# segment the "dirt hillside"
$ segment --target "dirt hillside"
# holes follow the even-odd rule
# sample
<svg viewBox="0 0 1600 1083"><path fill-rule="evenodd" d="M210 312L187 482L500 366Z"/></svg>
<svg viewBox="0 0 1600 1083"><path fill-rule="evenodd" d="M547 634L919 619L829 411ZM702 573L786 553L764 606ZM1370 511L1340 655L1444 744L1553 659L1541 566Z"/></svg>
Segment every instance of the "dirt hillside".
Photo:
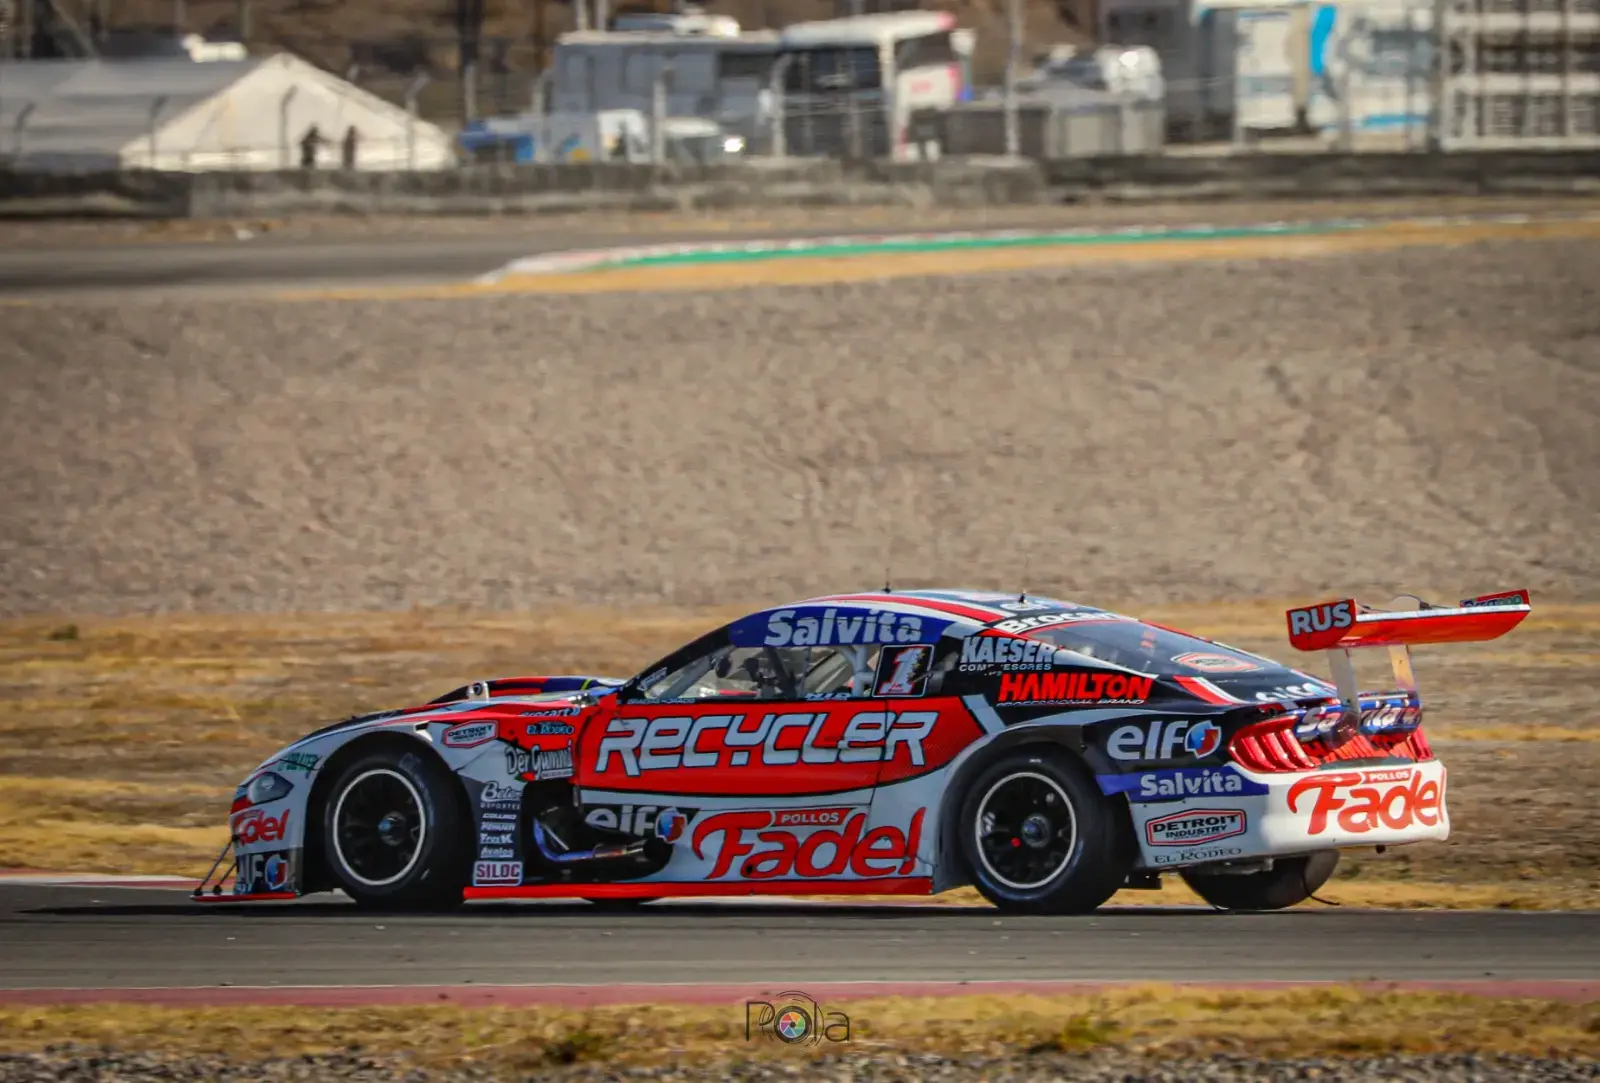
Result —
<svg viewBox="0 0 1600 1083"><path fill-rule="evenodd" d="M887 559L898 581L1045 590L1096 601L1315 596L1352 589L1381 603L1396 589L1461 590L1524 586L1569 598L1600 599L1600 251L1581 241L1371 254L1310 261L1107 268L737 293L391 302L68 304L7 309L0 349L0 613L397 607L449 604L523 609L551 601L741 603L880 584Z"/></svg>
<svg viewBox="0 0 1600 1083"><path fill-rule="evenodd" d="M382 76L386 69L403 75L421 67L442 79L457 70L456 0L250 0L249 44L258 51L285 47L335 71L345 71L353 57L362 64L367 78ZM505 59L512 72L531 72L539 66L542 46L575 26L572 3L537 0L483 0L484 65L492 64L497 54L494 38L506 42ZM980 78L996 80L1003 68L1008 33L1004 0L936 0L913 6L954 12L959 25L977 32L975 62ZM1024 0L1024 37L1029 55L1055 44L1090 40L1095 20L1093 0ZM755 30L847 14L851 6L830 0L713 0L699 5L710 13L731 15L746 29ZM240 0L185 0L183 11L185 29L227 39L239 36ZM175 7L167 0L127 0L111 7L108 28L171 27ZM609 11L672 11L675 5L659 0L610 0ZM885 6L868 0L865 12Z"/></svg>

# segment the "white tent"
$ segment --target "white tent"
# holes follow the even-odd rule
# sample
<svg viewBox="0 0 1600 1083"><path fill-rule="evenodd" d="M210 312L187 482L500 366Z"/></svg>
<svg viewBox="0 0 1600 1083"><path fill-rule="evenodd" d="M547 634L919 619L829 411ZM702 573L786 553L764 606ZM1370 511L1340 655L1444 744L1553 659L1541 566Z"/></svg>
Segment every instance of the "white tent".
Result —
<svg viewBox="0 0 1600 1083"><path fill-rule="evenodd" d="M440 127L412 118L405 110L287 53L269 57L201 62L179 59L30 61L0 65L0 156L17 168L39 170L157 169L167 171L274 170L300 166L302 140L314 124L323 141L317 159L318 168L339 168L343 141L352 126L357 133L355 167L364 170L439 170L457 162L450 137Z"/></svg>

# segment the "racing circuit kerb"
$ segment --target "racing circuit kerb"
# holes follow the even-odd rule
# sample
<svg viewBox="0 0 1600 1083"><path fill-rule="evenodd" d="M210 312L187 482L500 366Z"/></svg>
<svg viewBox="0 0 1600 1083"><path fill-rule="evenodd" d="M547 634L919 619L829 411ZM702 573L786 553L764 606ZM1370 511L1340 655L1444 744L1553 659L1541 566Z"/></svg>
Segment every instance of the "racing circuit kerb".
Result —
<svg viewBox="0 0 1600 1083"><path fill-rule="evenodd" d="M637 902L669 896L772 894L931 894L970 883L1003 910L1064 913L1094 910L1123 887L1158 887L1161 874L1175 871L1204 899L1228 909L1278 909L1305 900L1332 875L1341 850L1448 838L1447 775L1425 738L1410 646L1494 639L1516 627L1531 609L1526 590L1478 596L1455 605L1376 609L1346 599L1287 611L1290 645L1328 656L1332 683L1245 650L1074 602L972 591L920 590L831 595L755 612L690 642L632 679L551 675L476 681L422 706L355 717L319 730L275 753L240 784L232 807L231 842L194 895L207 902L289 899L337 887L367 906L438 907L468 899L558 897ZM1352 655L1370 647L1388 652L1394 690L1361 691Z"/></svg>

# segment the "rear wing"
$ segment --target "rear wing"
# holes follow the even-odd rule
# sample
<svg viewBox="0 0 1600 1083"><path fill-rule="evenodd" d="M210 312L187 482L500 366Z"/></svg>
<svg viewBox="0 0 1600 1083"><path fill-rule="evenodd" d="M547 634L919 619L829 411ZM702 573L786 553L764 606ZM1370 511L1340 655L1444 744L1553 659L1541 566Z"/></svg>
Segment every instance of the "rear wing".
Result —
<svg viewBox="0 0 1600 1083"><path fill-rule="evenodd" d="M1360 717L1359 694L1350 651L1362 648L1387 648L1397 685L1415 700L1417 685L1411 663L1410 645L1488 641L1501 637L1518 625L1531 611L1529 592L1525 589L1470 597L1454 607L1436 607L1410 595L1395 599L1386 610L1361 605L1351 598L1286 611L1290 645L1301 651L1325 650L1346 716ZM1407 608L1398 604L1408 600L1415 604Z"/></svg>

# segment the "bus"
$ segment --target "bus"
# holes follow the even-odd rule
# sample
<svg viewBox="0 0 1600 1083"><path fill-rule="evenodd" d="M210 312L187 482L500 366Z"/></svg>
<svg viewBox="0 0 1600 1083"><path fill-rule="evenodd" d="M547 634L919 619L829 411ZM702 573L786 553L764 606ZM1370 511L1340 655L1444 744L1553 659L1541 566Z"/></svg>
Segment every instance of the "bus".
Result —
<svg viewBox="0 0 1600 1083"><path fill-rule="evenodd" d="M938 11L901 11L795 24L779 33L788 147L802 154L853 152L901 158L916 156L911 136L912 118L921 112L945 110L967 97L973 34L957 29L952 13Z"/></svg>
<svg viewBox="0 0 1600 1083"><path fill-rule="evenodd" d="M572 32L562 35L555 44L546 109L551 113L576 114L628 109L653 116L656 81L663 80L667 116L708 118L747 140L755 140L769 124L763 108L779 46L777 33L686 33L653 27L637 30Z"/></svg>
<svg viewBox="0 0 1600 1083"><path fill-rule="evenodd" d="M957 30L949 13L910 11L801 23L777 32L742 32L725 20L714 27L687 29L662 20L627 24L631 29L571 32L557 40L546 110L563 114L629 109L651 115L656 82L663 77L668 115L705 117L744 138L751 147L770 147L778 101L782 101L788 154L833 155L857 150L871 156L907 157L909 119L919 111L944 109L965 96L972 46L972 32Z"/></svg>

